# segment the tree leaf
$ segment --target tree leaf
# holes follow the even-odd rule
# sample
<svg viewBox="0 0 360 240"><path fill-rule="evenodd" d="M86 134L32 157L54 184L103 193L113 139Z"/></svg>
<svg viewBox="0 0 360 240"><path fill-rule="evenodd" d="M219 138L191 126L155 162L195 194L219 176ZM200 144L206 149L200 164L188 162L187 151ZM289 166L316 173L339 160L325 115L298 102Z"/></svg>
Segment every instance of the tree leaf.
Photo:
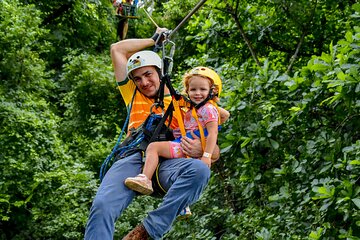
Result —
<svg viewBox="0 0 360 240"><path fill-rule="evenodd" d="M360 209L360 199L359 198L356 198L352 199L353 203Z"/></svg>

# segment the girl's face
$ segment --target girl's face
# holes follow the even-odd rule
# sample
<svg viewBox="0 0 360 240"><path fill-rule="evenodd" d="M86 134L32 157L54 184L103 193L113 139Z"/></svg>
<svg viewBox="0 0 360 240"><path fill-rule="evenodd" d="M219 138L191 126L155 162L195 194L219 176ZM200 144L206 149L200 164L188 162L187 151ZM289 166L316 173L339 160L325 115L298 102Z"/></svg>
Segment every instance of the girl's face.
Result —
<svg viewBox="0 0 360 240"><path fill-rule="evenodd" d="M210 90L210 80L204 77L195 75L189 79L188 95L191 101L192 101L197 104L201 103L203 101L208 97Z"/></svg>

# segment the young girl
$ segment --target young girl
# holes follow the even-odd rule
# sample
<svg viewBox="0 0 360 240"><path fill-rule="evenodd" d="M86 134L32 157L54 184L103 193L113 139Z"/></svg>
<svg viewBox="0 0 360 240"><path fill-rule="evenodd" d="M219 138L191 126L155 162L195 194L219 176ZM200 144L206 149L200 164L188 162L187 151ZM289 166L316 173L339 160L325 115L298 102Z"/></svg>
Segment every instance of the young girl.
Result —
<svg viewBox="0 0 360 240"><path fill-rule="evenodd" d="M186 132L199 130L199 124L207 133L203 156L199 159L210 168L211 164L211 155L216 145L218 132L219 115L220 113L220 124L227 120L229 116L229 112L211 103L217 101L221 90L221 80L217 74L211 69L204 67L196 67L184 76L184 83L186 92L191 102L192 108L185 113L184 120L184 124ZM168 159L181 158L186 157L182 151L180 141L175 141L169 142L154 142L150 143L146 150L146 158L143 173L134 177L130 177L125 180L125 185L131 189L145 195L150 195L153 191L151 180L159 162L159 157L163 157ZM181 136L180 130L176 128L173 132L176 139Z"/></svg>

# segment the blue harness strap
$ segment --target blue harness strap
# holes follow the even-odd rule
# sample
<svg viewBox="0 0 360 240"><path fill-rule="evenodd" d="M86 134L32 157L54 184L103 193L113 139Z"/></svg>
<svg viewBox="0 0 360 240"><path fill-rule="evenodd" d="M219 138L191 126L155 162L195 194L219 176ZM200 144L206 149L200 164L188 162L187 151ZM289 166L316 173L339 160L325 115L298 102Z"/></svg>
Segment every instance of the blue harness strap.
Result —
<svg viewBox="0 0 360 240"><path fill-rule="evenodd" d="M130 130L129 136L120 144L121 139L126 126L129 120L129 118L131 107L129 108L128 115L123 128L119 137L112 151L104 161L101 166L100 171L99 177L101 182L108 169L113 163L115 161L137 152L144 152L150 142L157 141L161 141L174 140L173 135L171 130L165 124L166 119L171 115L172 107L171 103L164 115L154 114L156 113L151 113L141 126L136 129ZM169 121L171 123L171 116Z"/></svg>
<svg viewBox="0 0 360 240"><path fill-rule="evenodd" d="M130 115L130 113L137 89L135 88L132 98L127 110L127 116L123 126L120 134L115 145L112 150L112 151L103 162L101 166L99 176L101 182L109 166L112 164L114 156L116 156L115 154L117 149L119 145L126 127L127 127L129 121Z"/></svg>
<svg viewBox="0 0 360 240"><path fill-rule="evenodd" d="M194 130L193 132L196 136L200 138L200 131L197 129L198 130ZM194 139L190 132L190 131L186 133L186 137L191 138L189 139ZM181 142L182 136L179 137L172 141L175 142ZM208 133L206 127L204 130L205 137L207 137ZM219 124L218 128L219 132L221 130L221 126Z"/></svg>
<svg viewBox="0 0 360 240"><path fill-rule="evenodd" d="M115 159L119 159L124 157L130 152L134 152L134 150L143 151L139 148L141 143L143 143L146 136L145 132L149 130L149 133L153 132L154 126L163 116L155 114L150 114L149 116L142 126L141 126L136 130L130 134L128 138L124 140L123 144L119 144L122 137L123 131L121 133L112 151L104 161L100 169L100 180L101 182L106 173L108 169L113 163ZM129 121L127 117L126 122Z"/></svg>

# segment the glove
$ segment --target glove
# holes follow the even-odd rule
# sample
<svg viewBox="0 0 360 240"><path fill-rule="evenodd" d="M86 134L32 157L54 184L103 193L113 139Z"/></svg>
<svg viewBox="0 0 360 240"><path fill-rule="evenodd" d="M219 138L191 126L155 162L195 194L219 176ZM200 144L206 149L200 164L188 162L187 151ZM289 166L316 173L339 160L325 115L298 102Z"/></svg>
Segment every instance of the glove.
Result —
<svg viewBox="0 0 360 240"><path fill-rule="evenodd" d="M162 46L163 43L167 37L170 33L170 32L172 32L165 28L157 28L156 32L154 34L151 38L154 40L155 44L154 51L156 52L160 50Z"/></svg>

